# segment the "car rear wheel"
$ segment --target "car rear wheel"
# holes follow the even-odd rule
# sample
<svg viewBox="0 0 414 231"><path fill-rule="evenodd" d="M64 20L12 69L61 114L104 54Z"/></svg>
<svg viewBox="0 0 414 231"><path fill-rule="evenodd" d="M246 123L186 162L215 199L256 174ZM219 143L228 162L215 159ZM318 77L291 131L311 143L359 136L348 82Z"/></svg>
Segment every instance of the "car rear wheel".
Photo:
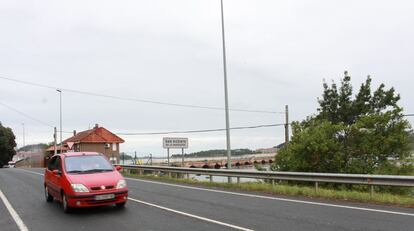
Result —
<svg viewBox="0 0 414 231"><path fill-rule="evenodd" d="M45 198L47 202L52 202L53 200L53 196L51 196L48 190L48 188L46 185L44 188Z"/></svg>
<svg viewBox="0 0 414 231"><path fill-rule="evenodd" d="M65 213L69 213L71 212L71 208L68 204L66 195L63 193L62 196L62 206Z"/></svg>

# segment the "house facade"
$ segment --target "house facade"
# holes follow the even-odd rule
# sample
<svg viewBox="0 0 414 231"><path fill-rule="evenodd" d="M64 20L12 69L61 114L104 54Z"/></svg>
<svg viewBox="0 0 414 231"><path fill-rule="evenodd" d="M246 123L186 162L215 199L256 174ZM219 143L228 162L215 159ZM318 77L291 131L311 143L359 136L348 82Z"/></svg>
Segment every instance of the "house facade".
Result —
<svg viewBox="0 0 414 231"><path fill-rule="evenodd" d="M63 141L64 146L67 147L68 151L85 152L96 152L104 154L112 163L119 163L120 157L120 144L125 142L123 139L103 127L99 127L97 123L94 128L84 131L78 133L77 134L75 130L73 136Z"/></svg>

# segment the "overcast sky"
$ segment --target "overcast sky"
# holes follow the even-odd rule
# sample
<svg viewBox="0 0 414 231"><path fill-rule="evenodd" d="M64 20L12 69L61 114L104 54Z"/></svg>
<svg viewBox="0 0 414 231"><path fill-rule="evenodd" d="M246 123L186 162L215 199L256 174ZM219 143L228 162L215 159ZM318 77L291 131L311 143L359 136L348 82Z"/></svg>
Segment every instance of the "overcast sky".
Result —
<svg viewBox="0 0 414 231"><path fill-rule="evenodd" d="M183 104L224 107L223 74L219 0L203 0L57 1L1 0L0 5L0 76L64 88L118 96ZM402 97L401 104L407 113L414 113L414 67L414 5L413 1L387 0L342 1L292 0L224 0L228 67L229 101L230 107L257 110L283 111L285 103L290 106L291 119L300 120L316 112L317 97L321 95L323 79L339 80L347 69L357 90L368 74L372 76L375 87L380 83L395 87ZM225 128L224 111L185 108L124 101L63 92L63 131L85 130L97 123L114 132L148 132ZM30 86L0 79L0 102L54 126L59 126L59 95L55 90ZM22 145L22 122L26 129L26 143L51 142L53 129L22 116L0 104L0 121L15 131L18 145ZM271 147L284 141L283 127L232 131L232 148L252 148ZM165 155L162 146L162 135L154 136L121 136L127 141L121 147L121 151ZM230 117L231 126L242 126L284 123L283 114L231 112ZM190 138L190 152L212 148L225 149L225 132L182 135Z"/></svg>

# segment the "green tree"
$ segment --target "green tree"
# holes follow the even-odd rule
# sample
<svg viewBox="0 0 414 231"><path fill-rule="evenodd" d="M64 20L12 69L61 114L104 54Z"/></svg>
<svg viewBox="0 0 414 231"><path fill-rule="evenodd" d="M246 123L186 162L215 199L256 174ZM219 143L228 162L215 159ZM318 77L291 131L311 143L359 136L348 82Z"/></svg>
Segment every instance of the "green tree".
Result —
<svg viewBox="0 0 414 231"><path fill-rule="evenodd" d="M0 121L0 167L1 167L7 164L12 158L15 153L14 147L15 148L16 146L15 137L11 129L3 126Z"/></svg>
<svg viewBox="0 0 414 231"><path fill-rule="evenodd" d="M334 125L327 121L323 121L311 120L305 125L298 123L294 123L292 127L293 133L294 134L289 145L281 149L276 157L276 165L278 170L287 171L314 172L335 172L343 166L341 155L340 143L336 136L342 129L342 125Z"/></svg>
<svg viewBox="0 0 414 231"><path fill-rule="evenodd" d="M411 136L410 140L411 140L410 144L410 148L413 156L414 154L414 134L412 135Z"/></svg>
<svg viewBox="0 0 414 231"><path fill-rule="evenodd" d="M288 171L330 172L345 173L386 173L392 165L394 174L399 168L392 161L404 162L410 153L410 139L412 132L409 122L403 118L402 108L398 106L399 96L393 88L386 90L383 83L372 93L371 89L371 76L367 77L366 81L361 85L357 94L353 97L353 89L351 83L351 78L346 71L339 88L334 81L330 86L324 81L322 98L318 99L319 105L318 114L310 117L303 121L293 123L292 128L293 133L292 140L287 146L280 151L276 158L274 169Z"/></svg>

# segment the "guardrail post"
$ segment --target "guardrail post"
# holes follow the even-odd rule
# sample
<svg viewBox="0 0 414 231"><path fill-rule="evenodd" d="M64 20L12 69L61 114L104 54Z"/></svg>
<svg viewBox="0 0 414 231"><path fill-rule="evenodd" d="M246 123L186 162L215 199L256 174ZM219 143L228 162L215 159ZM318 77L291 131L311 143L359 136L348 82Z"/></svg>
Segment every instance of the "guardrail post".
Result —
<svg viewBox="0 0 414 231"><path fill-rule="evenodd" d="M171 178L171 172L168 172L168 178Z"/></svg>
<svg viewBox="0 0 414 231"><path fill-rule="evenodd" d="M213 183L213 175L210 175L210 183Z"/></svg>
<svg viewBox="0 0 414 231"><path fill-rule="evenodd" d="M190 178L189 173L187 173L186 176L187 180Z"/></svg>
<svg viewBox="0 0 414 231"><path fill-rule="evenodd" d="M275 181L276 180L272 179L272 189L274 189L275 185Z"/></svg>
<svg viewBox="0 0 414 231"><path fill-rule="evenodd" d="M374 185L370 185L370 200L372 200L374 192Z"/></svg>
<svg viewBox="0 0 414 231"><path fill-rule="evenodd" d="M315 193L318 193L319 192L318 183L316 180L315 185Z"/></svg>
<svg viewBox="0 0 414 231"><path fill-rule="evenodd" d="M237 177L237 185L240 186L240 177Z"/></svg>

